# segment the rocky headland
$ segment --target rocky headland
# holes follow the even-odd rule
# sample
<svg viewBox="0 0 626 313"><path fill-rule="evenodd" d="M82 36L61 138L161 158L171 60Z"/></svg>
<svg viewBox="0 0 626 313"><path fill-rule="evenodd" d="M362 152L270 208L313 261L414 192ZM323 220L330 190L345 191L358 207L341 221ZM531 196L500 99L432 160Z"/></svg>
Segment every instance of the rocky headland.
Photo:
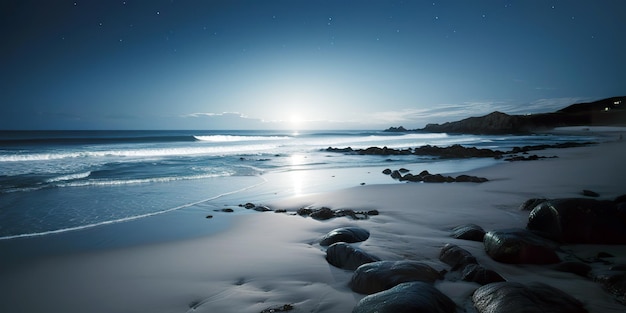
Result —
<svg viewBox="0 0 626 313"><path fill-rule="evenodd" d="M457 121L440 124L427 124L424 128L409 130L402 126L387 128L386 132L417 132L463 134L513 134L528 133L553 129L557 127L576 126L591 126L626 125L626 97L620 96L600 100L592 102L573 104L557 111L548 113L521 115L511 115L497 111L478 117L471 117Z"/></svg>

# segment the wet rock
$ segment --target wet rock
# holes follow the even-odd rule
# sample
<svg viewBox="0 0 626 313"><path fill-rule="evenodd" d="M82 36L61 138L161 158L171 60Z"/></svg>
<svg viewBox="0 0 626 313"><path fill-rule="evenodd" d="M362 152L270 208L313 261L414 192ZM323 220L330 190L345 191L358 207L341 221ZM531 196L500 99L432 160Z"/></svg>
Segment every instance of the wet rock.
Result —
<svg viewBox="0 0 626 313"><path fill-rule="evenodd" d="M221 212L231 213L235 211L231 208L224 208L220 210L222 211Z"/></svg>
<svg viewBox="0 0 626 313"><path fill-rule="evenodd" d="M486 182L489 180L487 178L474 176L464 175L460 175L455 178L455 182L464 182L481 183Z"/></svg>
<svg viewBox="0 0 626 313"><path fill-rule="evenodd" d="M519 208L519 210L524 211L531 211L538 205L546 201L548 201L548 199L542 198L532 198L530 199L525 201Z"/></svg>
<svg viewBox="0 0 626 313"><path fill-rule="evenodd" d="M288 211L285 209L277 209L273 212L278 213L285 213Z"/></svg>
<svg viewBox="0 0 626 313"><path fill-rule="evenodd" d="M503 277L493 270L487 269L481 265L477 264L468 264L463 268L461 278L464 281L473 282L477 283L481 285L485 285L490 283L507 281Z"/></svg>
<svg viewBox="0 0 626 313"><path fill-rule="evenodd" d="M411 171L405 168L401 168L398 170L400 173L404 173L402 174L407 173Z"/></svg>
<svg viewBox="0 0 626 313"><path fill-rule="evenodd" d="M402 260L404 261L381 261L365 264L357 268L350 281L350 286L353 291L363 294L372 294L389 289L401 283L415 281L419 281L431 283L441 278L441 273L424 263L416 261Z"/></svg>
<svg viewBox="0 0 626 313"><path fill-rule="evenodd" d="M588 264L580 262L574 261L565 261L567 262L563 262L556 264L553 268L554 270L564 272L572 273L583 277L587 277L588 273L590 272L592 268Z"/></svg>
<svg viewBox="0 0 626 313"><path fill-rule="evenodd" d="M545 312L558 313L586 313L582 303L576 299L560 290L542 283L532 283L527 285L511 282L500 282L485 285L477 289L474 293L472 297L475 307L479 313L541 313Z"/></svg>
<svg viewBox="0 0 626 313"><path fill-rule="evenodd" d="M390 175L391 177L395 179L399 179L402 178L402 174L397 170L394 170Z"/></svg>
<svg viewBox="0 0 626 313"><path fill-rule="evenodd" d="M385 169L381 172L386 175L390 175L392 172L392 170L388 168L386 169Z"/></svg>
<svg viewBox="0 0 626 313"><path fill-rule="evenodd" d="M482 242L485 234L485 232L483 228L475 224L467 224L461 225L453 228L452 233L452 237L457 239L461 239Z"/></svg>
<svg viewBox="0 0 626 313"><path fill-rule="evenodd" d="M484 238L484 244L487 254L493 259L502 263L523 264L548 264L561 262L554 250L558 247L556 244L529 231L522 229L506 229L487 232Z"/></svg>
<svg viewBox="0 0 626 313"><path fill-rule="evenodd" d="M585 190L587 189L583 190L582 191L582 195L589 197L598 197L601 196L597 193L593 191L589 190Z"/></svg>
<svg viewBox="0 0 626 313"><path fill-rule="evenodd" d="M338 228L331 231L322 237L320 241L320 246L328 246L334 243L340 242L351 243L360 242L364 241L368 239L370 235L369 231L359 227L345 227L341 228Z"/></svg>
<svg viewBox="0 0 626 313"><path fill-rule="evenodd" d="M461 269L469 264L477 264L477 260L471 253L464 249L452 244L447 244L440 250L439 260L451 266L452 270Z"/></svg>
<svg viewBox="0 0 626 313"><path fill-rule="evenodd" d="M309 216L314 210L310 208L306 207L302 207L304 208L300 208L296 211L296 215L297 214L301 216Z"/></svg>
<svg viewBox="0 0 626 313"><path fill-rule="evenodd" d="M412 313L417 312L440 313L452 313L456 312L456 304L447 296L429 284L421 282L406 282L398 285L390 289L364 297L357 304L351 313Z"/></svg>
<svg viewBox="0 0 626 313"><path fill-rule="evenodd" d="M354 270L364 264L378 261L381 260L377 257L367 253L360 249L351 246L340 241L339 243L335 243L328 247L326 256L326 260L332 265L339 268L350 270Z"/></svg>
<svg viewBox="0 0 626 313"><path fill-rule="evenodd" d="M334 213L331 209L326 207L322 207L321 209L315 210L310 214L310 217L320 220L326 220L335 217Z"/></svg>
<svg viewBox="0 0 626 313"><path fill-rule="evenodd" d="M269 207L265 206L256 206L252 209L259 212L264 212L271 211L271 209Z"/></svg>
<svg viewBox="0 0 626 313"><path fill-rule="evenodd" d="M365 213L368 215L374 216L379 215L379 211L377 210L370 210Z"/></svg>
<svg viewBox="0 0 626 313"><path fill-rule="evenodd" d="M213 217L213 215L208 215L207 214L206 219L212 219Z"/></svg>
<svg viewBox="0 0 626 313"><path fill-rule="evenodd" d="M242 206L247 209L253 209L256 205L252 203L247 203L243 205L239 205Z"/></svg>
<svg viewBox="0 0 626 313"><path fill-rule="evenodd" d="M615 296L617 301L625 305L626 305L626 271L619 271L609 270L607 271L603 271L592 273L593 280L600 283L606 291Z"/></svg>
<svg viewBox="0 0 626 313"><path fill-rule="evenodd" d="M567 199L556 199L543 202L532 210L529 216L527 228L545 237L562 243L575 244L626 244L626 225L613 201L602 201L584 198L571 198Z"/></svg>

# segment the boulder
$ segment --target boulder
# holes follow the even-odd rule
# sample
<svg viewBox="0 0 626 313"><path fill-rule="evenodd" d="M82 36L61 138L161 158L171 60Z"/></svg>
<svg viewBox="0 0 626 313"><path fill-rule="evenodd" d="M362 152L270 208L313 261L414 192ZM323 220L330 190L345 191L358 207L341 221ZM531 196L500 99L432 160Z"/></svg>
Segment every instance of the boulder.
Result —
<svg viewBox="0 0 626 313"><path fill-rule="evenodd" d="M482 242L485 234L485 232L483 228L475 224L467 224L461 225L453 228L452 237L459 239L469 240Z"/></svg>
<svg viewBox="0 0 626 313"><path fill-rule="evenodd" d="M523 229L506 229L487 232L484 238L484 244L487 254L493 259L502 263L523 264L548 264L561 262L555 251L557 244Z"/></svg>
<svg viewBox="0 0 626 313"><path fill-rule="evenodd" d="M485 285L477 289L474 293L472 297L475 307L479 313L541 313L545 312L558 313L583 313L587 312L583 307L582 303L576 299L560 290L542 283L531 283L527 285L511 282L500 282Z"/></svg>
<svg viewBox="0 0 626 313"><path fill-rule="evenodd" d="M265 206L260 205L262 206L256 206L252 209L259 212L265 212L270 211L272 210L269 207Z"/></svg>
<svg viewBox="0 0 626 313"><path fill-rule="evenodd" d="M552 268L557 271L564 272L572 273L583 277L587 277L588 273L592 270L591 266L587 264L582 262L572 261L562 262L557 264Z"/></svg>
<svg viewBox="0 0 626 313"><path fill-rule="evenodd" d="M573 244L626 244L626 225L614 201L603 201L586 198L568 198L551 200L541 203L530 212L527 228L545 237L562 243Z"/></svg>
<svg viewBox="0 0 626 313"><path fill-rule="evenodd" d="M385 169L381 172L386 175L390 175L392 172L392 170L388 168Z"/></svg>
<svg viewBox="0 0 626 313"><path fill-rule="evenodd" d="M490 283L507 281L503 277L496 272L492 270L487 269L481 265L477 264L468 264L463 268L461 276L461 280L471 282L477 283L481 285L485 285Z"/></svg>
<svg viewBox="0 0 626 313"><path fill-rule="evenodd" d="M406 282L398 285L390 289L367 296L360 300L351 313L412 313L417 312L440 313L452 313L456 312L456 304L447 296L429 284L421 282Z"/></svg>
<svg viewBox="0 0 626 313"><path fill-rule="evenodd" d="M309 216L312 218L319 220L326 220L335 217L335 215L334 211L329 208L325 207L320 208L322 209L314 210Z"/></svg>
<svg viewBox="0 0 626 313"><path fill-rule="evenodd" d="M477 264L477 260L471 253L466 250L455 245L450 244L446 244L440 251L439 259L443 262L451 266L452 270L461 269L469 264Z"/></svg>
<svg viewBox="0 0 626 313"><path fill-rule="evenodd" d="M441 278L441 273L424 263L416 261L404 260L402 261L381 261L365 264L357 268L352 277L350 282L350 286L353 291L363 294L372 294L389 289L401 283L415 281L419 281L431 283Z"/></svg>
<svg viewBox="0 0 626 313"><path fill-rule="evenodd" d="M369 231L359 227L344 227L342 228L338 228L331 231L322 237L320 241L320 245L324 246L328 246L334 243L340 242L351 243L359 242L364 241L368 239L370 235Z"/></svg>
<svg viewBox="0 0 626 313"><path fill-rule="evenodd" d="M354 270L364 264L375 262L381 260L377 257L369 254L359 249L342 242L335 243L328 247L326 254L326 260L332 265L339 268L350 270Z"/></svg>

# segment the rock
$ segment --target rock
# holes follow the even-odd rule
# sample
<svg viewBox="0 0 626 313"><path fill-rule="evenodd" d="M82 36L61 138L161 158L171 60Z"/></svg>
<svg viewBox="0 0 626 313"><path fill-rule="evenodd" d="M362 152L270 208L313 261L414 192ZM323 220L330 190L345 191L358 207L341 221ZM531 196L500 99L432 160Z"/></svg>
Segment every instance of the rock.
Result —
<svg viewBox="0 0 626 313"><path fill-rule="evenodd" d="M584 308L582 303L576 299L560 290L542 283L531 283L527 285L513 282L499 282L485 285L477 289L474 293L472 297L475 307L479 313L541 313L545 312L558 313L583 313L587 312Z"/></svg>
<svg viewBox="0 0 626 313"><path fill-rule="evenodd" d="M334 213L331 209L326 207L322 207L321 209L315 210L310 214L310 217L320 220L326 220L335 217Z"/></svg>
<svg viewBox="0 0 626 313"><path fill-rule="evenodd" d="M556 244L527 230L521 229L506 229L487 232L484 238L484 244L487 254L493 259L499 262L517 264L548 264L561 262L554 250L558 247Z"/></svg>
<svg viewBox="0 0 626 313"><path fill-rule="evenodd" d="M592 273L592 277L594 281L601 283L604 289L608 292L615 296L617 301L625 305L626 305L626 271L610 271L603 271Z"/></svg>
<svg viewBox="0 0 626 313"><path fill-rule="evenodd" d="M285 209L277 209L273 212L278 213L285 213L288 211Z"/></svg>
<svg viewBox="0 0 626 313"><path fill-rule="evenodd" d="M471 253L464 249L452 244L447 244L440 250L439 260L451 266L452 270L461 269L469 264L477 264L477 260Z"/></svg>
<svg viewBox="0 0 626 313"><path fill-rule="evenodd" d="M252 208L256 207L256 205L252 203L247 203L243 205L244 208L249 209L254 209Z"/></svg>
<svg viewBox="0 0 626 313"><path fill-rule="evenodd" d="M405 168L401 168L398 170L400 173L404 173L402 174L407 173L411 171Z"/></svg>
<svg viewBox="0 0 626 313"><path fill-rule="evenodd" d="M519 208L519 210L524 211L531 211L538 205L548 200L549 199L541 198L532 198L530 199L525 201Z"/></svg>
<svg viewBox="0 0 626 313"><path fill-rule="evenodd" d="M222 211L221 212L231 213L235 211L231 208L224 208L220 210Z"/></svg>
<svg viewBox="0 0 626 313"><path fill-rule="evenodd" d="M382 171L382 173L386 175L390 175L392 172L392 170L388 168Z"/></svg>
<svg viewBox="0 0 626 313"><path fill-rule="evenodd" d="M424 263L416 261L402 260L404 261L381 261L365 264L357 268L350 281L350 286L353 291L363 294L371 294L386 290L404 282L419 281L431 283L441 278L441 273Z"/></svg>
<svg viewBox="0 0 626 313"><path fill-rule="evenodd" d="M366 212L367 215L371 215L374 216L379 215L379 211L377 210L370 210Z"/></svg>
<svg viewBox="0 0 626 313"><path fill-rule="evenodd" d="M265 206L256 206L252 209L259 212L264 212L271 211L271 209L269 207Z"/></svg>
<svg viewBox="0 0 626 313"><path fill-rule="evenodd" d="M472 176L466 175L460 175L455 178L456 183L457 182L465 182L480 183L488 181L488 179L483 177Z"/></svg>
<svg viewBox="0 0 626 313"><path fill-rule="evenodd" d="M530 212L527 228L545 237L562 243L575 244L626 244L626 224L613 201L602 201L584 198L570 198L568 199L556 199L543 202Z"/></svg>
<svg viewBox="0 0 626 313"><path fill-rule="evenodd" d="M291 304L283 304L285 305L274 306L260 311L260 313L271 313L282 312L286 312L290 311L294 309L294 306Z"/></svg>
<svg viewBox="0 0 626 313"><path fill-rule="evenodd" d="M208 219L212 219L213 217L213 215L207 215L206 218Z"/></svg>
<svg viewBox="0 0 626 313"><path fill-rule="evenodd" d="M440 174L435 174L431 175L425 176L421 179L425 182L434 183L442 183L447 181L447 177L444 176Z"/></svg>
<svg viewBox="0 0 626 313"><path fill-rule="evenodd" d="M485 285L490 283L507 281L503 277L496 272L485 268L481 265L477 264L468 264L463 268L461 278L464 281L473 282L477 283L481 285Z"/></svg>
<svg viewBox="0 0 626 313"><path fill-rule="evenodd" d="M575 274L583 277L587 277L588 273L590 272L592 268L587 264L581 262L573 261L565 261L567 262L563 262L556 264L553 268L554 270L563 272L567 272Z"/></svg>
<svg viewBox="0 0 626 313"><path fill-rule="evenodd" d="M590 197L598 197L601 196L597 193L593 191L589 190L584 189L586 190L582 190L582 195Z"/></svg>
<svg viewBox="0 0 626 313"><path fill-rule="evenodd" d="M402 174L397 170L394 170L390 175L391 177L395 179L399 179L402 178Z"/></svg>
<svg viewBox="0 0 626 313"><path fill-rule="evenodd" d="M313 211L313 209L306 207L302 208L300 208L296 211L296 215L297 214L301 216L309 216Z"/></svg>
<svg viewBox="0 0 626 313"><path fill-rule="evenodd" d="M412 313L417 312L440 313L452 313L456 312L456 304L447 296L429 284L421 282L406 282L398 285L390 289L364 297L357 304L351 313Z"/></svg>
<svg viewBox="0 0 626 313"><path fill-rule="evenodd" d="M334 243L340 242L351 243L360 242L364 241L368 239L370 235L369 231L359 227L344 227L335 229L324 235L320 241L320 246L328 246Z"/></svg>
<svg viewBox="0 0 626 313"><path fill-rule="evenodd" d="M483 228L475 224L466 224L462 225L453 228L452 238L476 241L482 242L485 234L485 232Z"/></svg>
<svg viewBox="0 0 626 313"><path fill-rule="evenodd" d="M359 249L342 242L335 243L328 247L326 256L326 260L332 265L339 268L350 270L354 270L364 264L375 262L381 260L377 257L369 254Z"/></svg>

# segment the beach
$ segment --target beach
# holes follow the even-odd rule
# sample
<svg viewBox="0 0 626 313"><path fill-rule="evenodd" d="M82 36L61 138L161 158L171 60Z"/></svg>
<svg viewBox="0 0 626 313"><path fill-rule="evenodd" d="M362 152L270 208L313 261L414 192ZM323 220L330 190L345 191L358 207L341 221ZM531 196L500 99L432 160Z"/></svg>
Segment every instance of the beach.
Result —
<svg viewBox="0 0 626 313"><path fill-rule="evenodd" d="M597 130L614 137L615 141L566 149L550 149L532 152L540 156L559 157L519 162L505 162L460 173L489 178L486 183L451 183L361 184L362 177L355 178L354 187L311 194L305 192L280 199L260 196L247 201L267 206L273 211L239 214L215 213L212 218L206 218L206 210L191 210L178 214L179 219L169 221L165 213L140 223L149 228L184 228L199 229L217 219L225 219L225 227L191 238L187 236L138 241L137 245L119 245L103 243L98 248L78 249L63 244L85 241L84 246L92 245L88 238L108 238L122 228L126 233L134 222L122 223L58 234L0 241L1 262L0 277L1 312L258 312L287 304L293 306L292 312L350 312L363 296L347 287L353 272L334 267L326 261L324 248L319 245L319 237L338 227L356 226L369 230L371 237L355 246L384 260L413 260L426 262L437 269L450 269L438 260L439 252L446 243L455 244L471 252L480 264L497 272L508 281L524 283L539 281L559 289L581 301L589 312L623 312L626 308L596 282L570 273L558 272L542 265L516 265L500 263L485 255L483 243L450 238L451 228L471 222L489 230L526 226L529 212L519 210L520 205L530 198L559 198L582 197L581 190L591 190L600 194L599 199L611 200L626 193L623 182L626 171L626 142L617 139L618 130ZM337 209L376 210L380 213L365 220L355 220L343 217L323 221L295 215L295 210L307 206ZM471 307L471 294L481 285L461 281L439 280L433 285L456 302L459 312ZM580 256L593 256L601 252L609 253L611 263L626 264L626 245L571 245L562 248L573 251ZM289 171L264 176L268 183L289 179ZM419 173L422 168L412 168L408 170ZM281 208L287 213L273 213Z"/></svg>

